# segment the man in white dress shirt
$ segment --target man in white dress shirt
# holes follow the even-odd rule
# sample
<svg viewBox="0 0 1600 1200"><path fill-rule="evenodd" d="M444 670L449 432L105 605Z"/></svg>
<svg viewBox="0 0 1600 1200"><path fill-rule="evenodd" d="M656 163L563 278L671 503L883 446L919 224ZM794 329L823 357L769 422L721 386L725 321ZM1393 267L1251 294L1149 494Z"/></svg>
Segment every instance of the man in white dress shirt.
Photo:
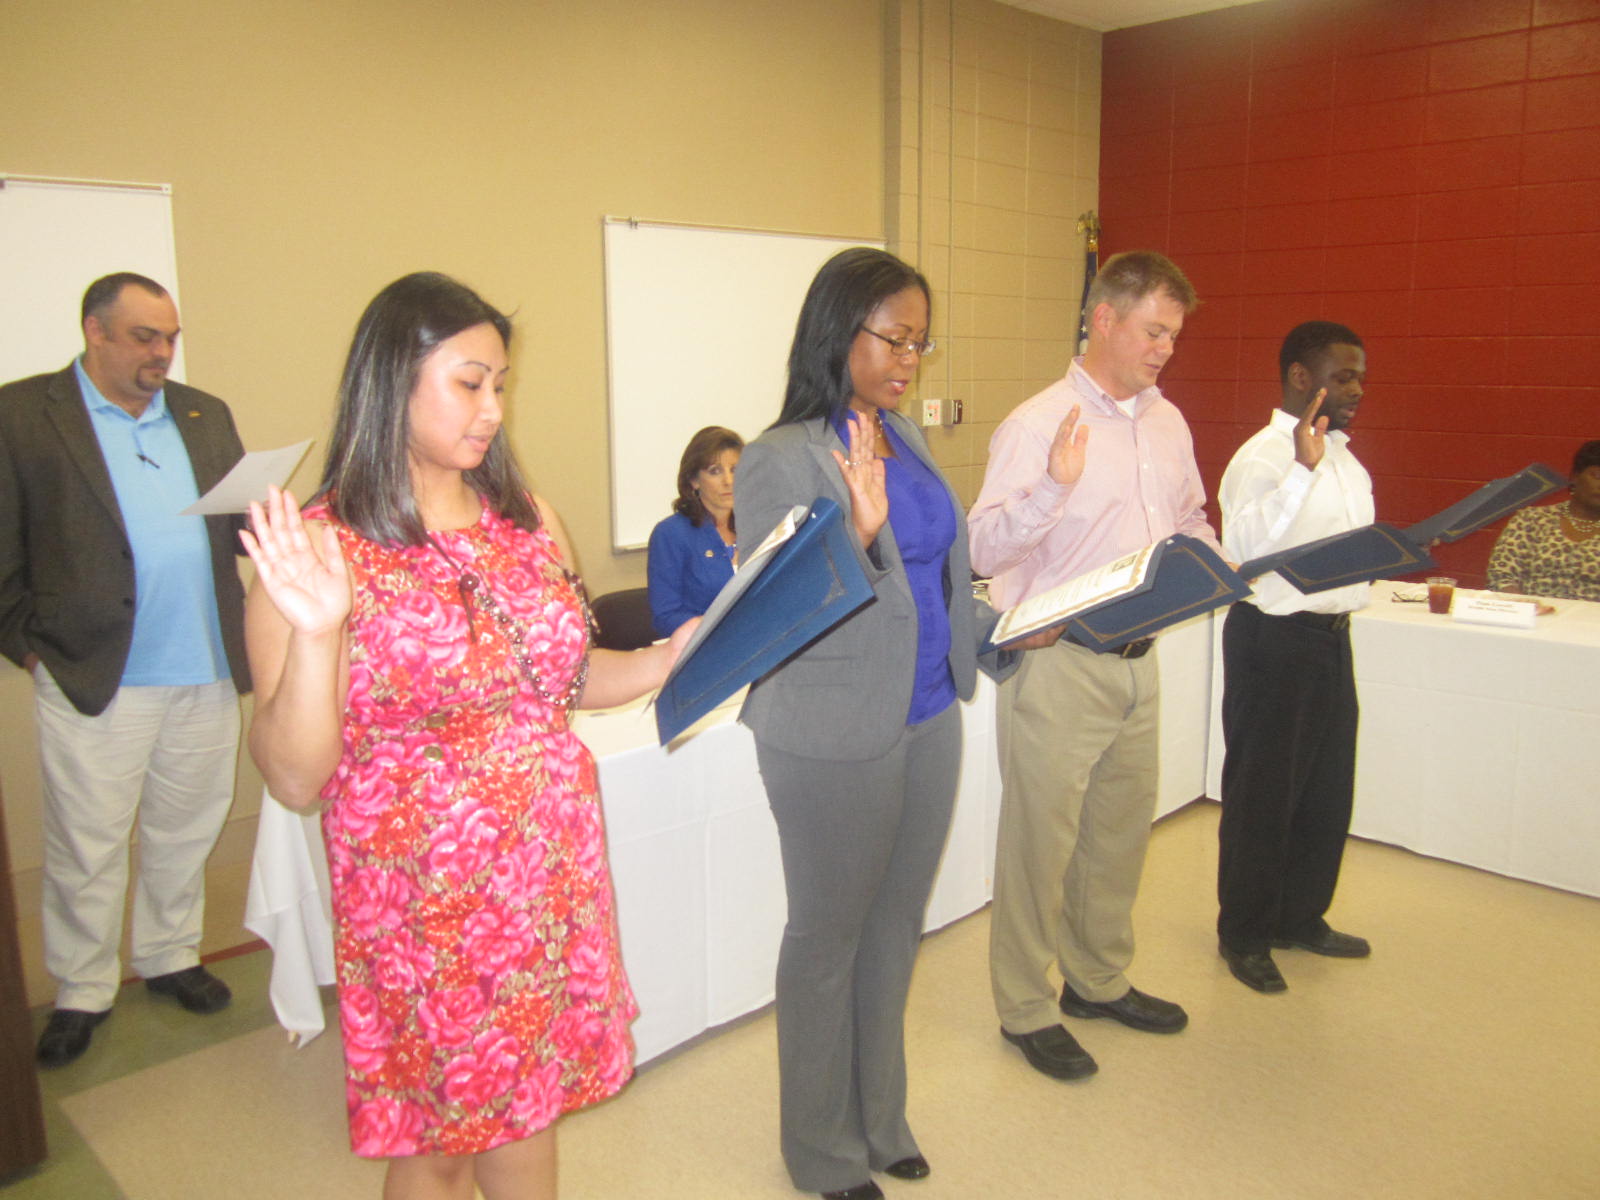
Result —
<svg viewBox="0 0 1600 1200"><path fill-rule="evenodd" d="M1367 604L1369 585L1361 584L1306 595L1274 573L1253 581L1254 595L1231 608L1223 632L1225 684L1222 710L1225 741L1218 883L1220 952L1237 978L1260 993L1282 992L1287 985L1271 955L1272 948L1295 948L1333 957L1364 957L1371 952L1366 940L1332 929L1324 918L1336 886L1351 814L1358 714L1349 635L1350 614ZM1371 477L1350 451L1347 430L1362 400L1367 367L1364 346L1353 330L1331 322L1313 320L1290 331L1280 349L1281 409L1233 456L1220 485L1224 549L1229 560L1241 562L1371 523L1375 519Z"/></svg>

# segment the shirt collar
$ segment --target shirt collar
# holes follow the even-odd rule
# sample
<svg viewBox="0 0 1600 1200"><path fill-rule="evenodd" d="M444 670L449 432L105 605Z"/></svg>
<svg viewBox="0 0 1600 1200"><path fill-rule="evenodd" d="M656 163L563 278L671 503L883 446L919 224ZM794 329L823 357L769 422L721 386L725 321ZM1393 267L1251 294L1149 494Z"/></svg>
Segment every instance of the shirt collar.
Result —
<svg viewBox="0 0 1600 1200"><path fill-rule="evenodd" d="M1094 402L1106 413L1121 413L1118 404L1083 367L1082 355L1073 358L1068 371L1068 379L1079 393ZM1133 396L1135 417L1140 414L1162 394L1157 386L1152 385Z"/></svg>
<svg viewBox="0 0 1600 1200"><path fill-rule="evenodd" d="M134 418L123 409L106 399L86 372L81 355L73 361L77 379L86 406L90 412L113 411L140 423L149 423L161 420L167 415L164 388L155 393L145 410L138 418Z"/></svg>
<svg viewBox="0 0 1600 1200"><path fill-rule="evenodd" d="M1299 417L1289 413L1280 407L1274 409L1271 415L1270 425L1273 429L1286 434L1292 439L1294 431L1299 422ZM1325 437L1337 445L1343 446L1348 442L1349 436L1345 431L1330 431Z"/></svg>

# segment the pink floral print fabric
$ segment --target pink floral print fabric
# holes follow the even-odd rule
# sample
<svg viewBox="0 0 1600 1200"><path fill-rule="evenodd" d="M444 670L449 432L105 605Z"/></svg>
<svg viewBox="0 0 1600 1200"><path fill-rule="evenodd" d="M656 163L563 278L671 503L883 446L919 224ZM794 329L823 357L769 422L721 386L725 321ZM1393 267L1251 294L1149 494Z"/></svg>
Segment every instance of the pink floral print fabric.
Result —
<svg viewBox="0 0 1600 1200"><path fill-rule="evenodd" d="M355 585L343 758L325 790L324 825L335 913L337 974L352 1150L365 1157L477 1153L536 1133L561 1115L616 1093L633 1072L630 1024L637 1010L621 965L593 758L569 728L565 707L545 700L519 670L504 629L458 585L464 568L479 577L524 632L543 692L559 698L579 667L587 636L582 610L549 534L522 530L487 510L476 527L433 535L442 548L388 548L359 537L318 505L305 515L335 524Z"/></svg>

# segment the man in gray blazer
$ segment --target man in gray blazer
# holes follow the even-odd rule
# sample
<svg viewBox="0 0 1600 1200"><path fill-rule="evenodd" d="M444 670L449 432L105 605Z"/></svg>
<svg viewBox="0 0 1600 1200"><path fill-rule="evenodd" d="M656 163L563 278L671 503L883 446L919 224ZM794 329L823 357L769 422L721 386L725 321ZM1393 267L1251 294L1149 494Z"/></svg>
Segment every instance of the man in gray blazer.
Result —
<svg viewBox="0 0 1600 1200"><path fill-rule="evenodd" d="M225 403L166 378L179 332L176 306L160 283L122 272L92 283L83 301L84 354L65 369L0 386L0 650L34 679L43 783L44 873L43 918L46 964L58 982L56 1005L37 1047L42 1065L61 1066L82 1054L116 998L131 831L139 819L140 866L133 921L131 964L155 994L170 996L191 1012L214 1013L230 1001L228 987L198 964L205 865L231 804L239 729L238 695L249 688L242 629L243 593L235 565L237 519L177 515L223 476L244 453Z"/></svg>

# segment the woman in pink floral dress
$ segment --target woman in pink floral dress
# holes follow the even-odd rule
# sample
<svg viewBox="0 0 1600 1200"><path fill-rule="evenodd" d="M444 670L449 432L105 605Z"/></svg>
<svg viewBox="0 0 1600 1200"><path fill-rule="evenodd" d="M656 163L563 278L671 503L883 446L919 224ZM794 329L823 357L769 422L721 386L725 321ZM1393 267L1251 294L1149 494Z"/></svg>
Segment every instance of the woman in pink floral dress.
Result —
<svg viewBox="0 0 1600 1200"><path fill-rule="evenodd" d="M352 1147L359 1156L389 1158L386 1197L554 1196L556 1118L618 1091L631 1075L634 1004L620 961L593 759L568 726L570 709L623 703L660 683L683 640L627 654L589 649L586 609L559 521L525 486L500 429L510 322L463 285L436 274L401 278L376 296L359 323L341 386L339 410L319 496L302 517L290 495L274 491L243 538L259 572L246 617L251 661L259 682L249 748L275 798L295 809L322 807L336 919L336 953Z"/></svg>

